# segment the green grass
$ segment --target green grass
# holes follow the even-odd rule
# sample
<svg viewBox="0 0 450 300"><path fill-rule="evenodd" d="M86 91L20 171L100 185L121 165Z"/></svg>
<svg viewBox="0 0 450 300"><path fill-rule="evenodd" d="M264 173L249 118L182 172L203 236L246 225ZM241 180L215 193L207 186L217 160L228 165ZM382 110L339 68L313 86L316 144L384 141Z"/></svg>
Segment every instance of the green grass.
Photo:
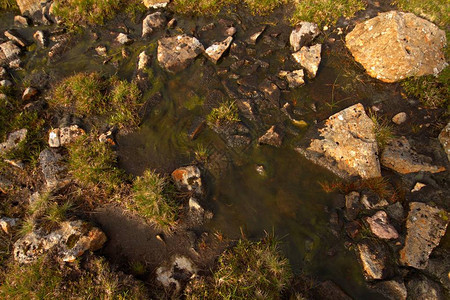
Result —
<svg viewBox="0 0 450 300"><path fill-rule="evenodd" d="M241 3L247 6L253 14L258 15L264 15L269 13L279 6L288 2L288 0L245 0L241 1L235 0L174 0L172 8L175 12L183 14L204 15L215 15L219 13L222 8L233 5Z"/></svg>
<svg viewBox="0 0 450 300"><path fill-rule="evenodd" d="M278 248L278 242L273 238L268 236L264 239L257 242L252 242L246 239L241 239L234 248L227 250L220 256L217 268L213 273L212 278L198 277L191 281L186 290L187 299L280 299L280 294L288 285L292 277L291 269L288 260L282 256Z"/></svg>
<svg viewBox="0 0 450 300"><path fill-rule="evenodd" d="M238 113L238 109L236 103L231 101L227 101L220 104L220 106L212 110L207 117L207 121L208 125L213 126L221 126L240 121Z"/></svg>
<svg viewBox="0 0 450 300"><path fill-rule="evenodd" d="M168 177L164 177L150 170L146 170L142 176L135 179L133 186L133 201L128 205L129 209L133 211L158 227L163 230L168 231L174 227L178 219L180 209L175 197L175 189Z"/></svg>
<svg viewBox="0 0 450 300"><path fill-rule="evenodd" d="M396 4L399 9L410 12L427 19L443 27L447 26L450 22L450 2L441 0L429 0L425 1L417 0L394 0L392 4Z"/></svg>
<svg viewBox="0 0 450 300"><path fill-rule="evenodd" d="M370 111L369 114L370 119L373 121L374 126L374 130L376 141L378 146L378 150L381 152L390 140L392 140L395 136L393 132L393 129L388 120L385 119L378 116L377 114Z"/></svg>
<svg viewBox="0 0 450 300"><path fill-rule="evenodd" d="M341 16L351 18L356 12L365 8L365 2L361 0L303 0L295 4L295 9L292 17L291 18L291 23L295 24L301 21L307 21L316 23L323 26L326 25L334 25Z"/></svg>
<svg viewBox="0 0 450 300"><path fill-rule="evenodd" d="M121 127L127 126L133 128L138 127L140 120L138 113L138 109L142 106L141 99L142 99L140 91L135 83L130 83L126 81L122 81L114 77L110 81L110 85L112 90L109 96L109 106L115 109L109 119L109 123Z"/></svg>
<svg viewBox="0 0 450 300"><path fill-rule="evenodd" d="M120 187L122 182L125 178L124 172L117 167L117 155L107 144L99 142L94 136L88 136L87 135L79 138L78 140L68 147L69 157L69 169L77 183L86 188L101 188L108 193L112 193Z"/></svg>
<svg viewBox="0 0 450 300"><path fill-rule="evenodd" d="M16 1L17 0L0 0L0 10L7 10L18 9L18 7Z"/></svg>

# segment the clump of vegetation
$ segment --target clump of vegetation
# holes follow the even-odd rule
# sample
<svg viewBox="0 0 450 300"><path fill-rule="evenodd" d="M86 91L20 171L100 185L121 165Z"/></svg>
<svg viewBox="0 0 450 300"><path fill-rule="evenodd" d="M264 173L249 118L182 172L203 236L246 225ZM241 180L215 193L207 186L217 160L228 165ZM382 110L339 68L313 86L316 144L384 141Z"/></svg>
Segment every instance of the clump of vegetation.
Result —
<svg viewBox="0 0 450 300"><path fill-rule="evenodd" d="M448 12L450 11L450 5L448 1L434 0L423 1L417 0L396 0L392 3L397 5L401 10L408 11L425 18L442 26L447 26L450 22L450 16Z"/></svg>
<svg viewBox="0 0 450 300"><path fill-rule="evenodd" d="M77 182L79 184L87 188L103 188L106 192L111 193L119 188L122 182L125 178L124 172L117 167L117 155L107 144L99 141L92 136L86 136L81 137L75 142L68 147L69 155L69 170Z"/></svg>
<svg viewBox="0 0 450 300"><path fill-rule="evenodd" d="M18 9L17 5L16 0L0 0L0 10L5 10Z"/></svg>
<svg viewBox="0 0 450 300"><path fill-rule="evenodd" d="M271 12L276 8L282 4L288 3L287 2L287 0L245 0L246 5L247 5L253 14L257 14L262 15L267 14Z"/></svg>
<svg viewBox="0 0 450 300"><path fill-rule="evenodd" d="M295 4L295 10L291 19L291 23L295 24L301 21L308 21L323 25L334 25L341 16L348 18L353 16L356 12L365 8L365 2L361 0L302 0Z"/></svg>
<svg viewBox="0 0 450 300"><path fill-rule="evenodd" d="M54 107L63 107L69 109L78 116L89 115L103 116L107 117L111 125L116 125L122 128L132 128L137 127L140 122L138 112L142 105L141 100L142 100L141 93L135 83L113 77L108 80L103 79L98 73L80 73L67 78L57 85L55 89L51 100L50 105Z"/></svg>
<svg viewBox="0 0 450 300"><path fill-rule="evenodd" d="M213 273L212 278L196 278L190 282L186 290L187 299L279 299L282 291L286 288L292 277L290 266L288 260L282 257L278 248L278 242L272 237L268 236L262 240L257 242L252 242L246 239L241 239L235 247L226 251L220 256L217 269Z"/></svg>
<svg viewBox="0 0 450 300"><path fill-rule="evenodd" d="M377 143L379 151L382 151L387 144L395 137L394 135L392 126L390 125L388 120L379 117L379 116L372 112L371 113L370 111L369 116L373 122L374 126L373 131L374 129L375 136Z"/></svg>
<svg viewBox="0 0 450 300"><path fill-rule="evenodd" d="M246 0L242 1L232 0L174 0L173 8L176 12L185 14L206 15L213 15L218 14L223 7L237 4L242 3L248 6L248 7L253 14L265 14L269 13L282 4L287 3L289 0Z"/></svg>
<svg viewBox="0 0 450 300"><path fill-rule="evenodd" d="M134 181L133 188L134 194L133 201L128 205L130 209L146 219L160 228L167 231L174 227L177 222L180 208L175 198L175 189L169 179L169 178L161 176L155 172L150 170L146 170L143 175L139 177Z"/></svg>
<svg viewBox="0 0 450 300"><path fill-rule="evenodd" d="M219 107L213 109L207 117L207 123L211 126L221 126L240 121L238 113L238 109L236 103L231 101L221 103Z"/></svg>
<svg viewBox="0 0 450 300"><path fill-rule="evenodd" d="M11 263L4 275L4 279L0 288L0 298L5 299L46 299L50 298L57 299L145 299L146 292L142 285L128 277L122 278L116 273L112 271L109 265L101 258L91 257L86 270L79 270L75 272L66 267L61 267L49 257L44 257L31 264L20 265L16 263Z"/></svg>

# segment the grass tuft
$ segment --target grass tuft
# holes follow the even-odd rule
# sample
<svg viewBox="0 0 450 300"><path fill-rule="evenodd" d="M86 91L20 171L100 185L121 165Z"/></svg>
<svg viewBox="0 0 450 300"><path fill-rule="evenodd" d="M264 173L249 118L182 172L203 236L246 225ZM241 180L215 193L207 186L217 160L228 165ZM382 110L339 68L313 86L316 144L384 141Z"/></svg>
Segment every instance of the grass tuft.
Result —
<svg viewBox="0 0 450 300"><path fill-rule="evenodd" d="M229 101L221 103L219 107L213 109L207 117L207 121L208 125L213 126L221 126L240 121L238 113L238 109L235 102Z"/></svg>
<svg viewBox="0 0 450 300"><path fill-rule="evenodd" d="M110 79L110 85L112 88L109 98L109 105L115 109L109 119L110 124L117 125L121 127L127 126L134 128L138 126L140 121L140 118L138 114L138 109L142 106L141 99L141 93L136 84L134 83L130 83L126 81L122 81L115 77Z"/></svg>
<svg viewBox="0 0 450 300"><path fill-rule="evenodd" d="M369 117L370 117L374 124L374 130L376 141L377 141L378 149L381 152L384 148L395 136L393 132L393 129L388 120L381 118L377 115L371 111L369 113Z"/></svg>
<svg viewBox="0 0 450 300"><path fill-rule="evenodd" d="M15 0L0 0L0 10L9 10L18 9L18 8L17 4Z"/></svg>
<svg viewBox="0 0 450 300"><path fill-rule="evenodd" d="M420 1L422 0L394 0L393 4L397 5L398 8L402 10L411 12L417 15L427 19L443 27L447 26L450 22L450 13L449 15L450 8L450 4L448 1L436 0Z"/></svg>

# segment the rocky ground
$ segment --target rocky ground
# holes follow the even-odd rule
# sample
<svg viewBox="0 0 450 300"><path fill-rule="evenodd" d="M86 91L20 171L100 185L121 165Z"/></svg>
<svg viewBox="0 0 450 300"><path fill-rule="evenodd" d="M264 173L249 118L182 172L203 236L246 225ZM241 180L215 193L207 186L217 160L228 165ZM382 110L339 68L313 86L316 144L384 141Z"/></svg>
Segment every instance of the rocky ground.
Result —
<svg viewBox="0 0 450 300"><path fill-rule="evenodd" d="M334 25L323 27L311 22L299 22L294 26L275 21L285 10L277 11L267 18L250 17L245 20L222 14L217 18L197 20L173 12L167 0L142 1L146 7L137 25L124 21L112 22L104 27L68 28L56 13L53 1L17 1L21 14L4 16L15 19L0 38L0 73L1 129L4 139L0 145L0 212L2 277L7 278L15 265L34 265L49 255L66 273L101 272L89 265L100 254L109 258L111 265L104 272L133 286L139 281L146 283L147 296L137 293L129 297L146 298L182 297L185 285L194 278L209 278L220 254L235 243L205 226L214 215L208 205L210 177L217 179L228 164L218 156L206 161L199 150L195 162L174 165L162 161L153 167L159 172L169 174L179 202L179 217L168 225L142 214L136 195L136 179L115 166L96 164L91 168L76 167L74 153L78 153L78 162L89 161L91 153L99 153L117 163L116 151L123 151L118 141L138 130L141 123L164 99L158 81L169 76L192 79L186 86L202 86L208 90L203 115L192 124L187 139L194 140L209 128L221 140L228 153L243 152L251 147L289 147L339 177L340 181L323 183L323 188L335 197L329 209L331 232L356 254L369 286L382 299L445 299L450 296L449 238L446 232L449 221L450 128L447 98L433 108L421 101L419 96L406 93L400 82L412 76L436 76L447 72L446 32L433 23L411 13L394 10L388 1L367 1L368 7L351 18L342 18ZM93 76L98 94L88 94L86 102L69 101L78 87L67 84L62 97L58 99L59 71L50 68L65 59L71 48L84 42L83 37L95 41L82 50L91 54L96 65L105 65L105 70L124 71L124 78L106 79ZM308 285L306 278L294 278L280 296L286 298L304 297L314 299L350 299L351 291L344 291L331 280ZM344 58L336 63L348 71L345 79L334 78L332 86L319 86L325 56L328 64L336 56ZM331 91L329 102L317 98L299 105L296 92L307 85ZM115 101L116 86L124 86L124 108ZM43 71L36 72L35 56L44 55ZM137 105L131 90L144 97L145 102ZM193 66L202 73L185 76ZM256 172L264 174L264 166L257 166ZM164 76L155 76L152 70L159 70ZM81 81L81 90L87 87L86 81ZM80 178L90 178L89 186ZM135 275L129 279L123 272Z"/></svg>

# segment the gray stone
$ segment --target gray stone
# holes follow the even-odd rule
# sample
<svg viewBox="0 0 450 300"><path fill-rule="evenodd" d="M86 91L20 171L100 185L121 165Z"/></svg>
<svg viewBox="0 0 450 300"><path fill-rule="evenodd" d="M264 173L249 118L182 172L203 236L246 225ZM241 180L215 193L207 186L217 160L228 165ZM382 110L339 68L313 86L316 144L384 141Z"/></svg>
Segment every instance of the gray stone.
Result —
<svg viewBox="0 0 450 300"><path fill-rule="evenodd" d="M279 131L275 126L272 126L265 134L258 139L258 143L260 144L264 144L271 145L275 147L281 147L283 138L281 133Z"/></svg>
<svg viewBox="0 0 450 300"><path fill-rule="evenodd" d="M186 68L198 55L204 51L204 47L195 37L191 37L186 35L180 35L172 37L164 38L158 41L158 50L157 57L159 64L169 72L177 72L182 70Z"/></svg>
<svg viewBox="0 0 450 300"><path fill-rule="evenodd" d="M318 36L320 32L318 27L317 24L308 22L300 22L292 32L291 31L290 38L290 42L291 46L293 49L293 51L297 51L301 49L301 48L311 42L314 38Z"/></svg>
<svg viewBox="0 0 450 300"><path fill-rule="evenodd" d="M420 155L412 149L408 140L403 135L402 137L394 139L388 142L381 155L381 164L385 167L389 168L399 173L403 174L421 172L425 172L438 173L446 170L445 167L432 165L431 163L432 159L424 155Z"/></svg>
<svg viewBox="0 0 450 300"><path fill-rule="evenodd" d="M11 41L8 41L1 44L0 45L0 64L11 61L11 60L16 59L21 52L20 48L17 46Z"/></svg>
<svg viewBox="0 0 450 300"><path fill-rule="evenodd" d="M220 42L215 43L206 49L205 52L209 59L216 64L223 55L229 48L233 40L233 36L229 36L224 40Z"/></svg>
<svg viewBox="0 0 450 300"><path fill-rule="evenodd" d="M426 277L422 275L423 276L416 276L407 282L408 295L408 299L415 300L442 300L444 299L441 287L436 283Z"/></svg>
<svg viewBox="0 0 450 300"><path fill-rule="evenodd" d="M388 259L389 255L384 244L372 242L371 243L363 242L358 245L359 256L362 264L363 269L368 279L382 279L386 278L389 274Z"/></svg>
<svg viewBox="0 0 450 300"><path fill-rule="evenodd" d="M22 47L26 47L27 45L26 41L21 37L20 37L18 33L14 32L11 30L6 30L4 33L4 34L8 39L12 41L16 44Z"/></svg>
<svg viewBox="0 0 450 300"><path fill-rule="evenodd" d="M444 150L447 155L448 160L450 161L450 121L446 126L440 133L438 137L439 140Z"/></svg>
<svg viewBox="0 0 450 300"><path fill-rule="evenodd" d="M382 239L397 239L399 235L398 234L397 230L388 222L388 218L386 212L382 211L378 211L371 217L366 217L366 221L369 225L372 233L376 236Z"/></svg>
<svg viewBox="0 0 450 300"><path fill-rule="evenodd" d="M310 78L314 78L316 76L321 59L321 44L317 44L310 47L303 46L299 51L292 54L296 62L306 69L307 73Z"/></svg>
<svg viewBox="0 0 450 300"><path fill-rule="evenodd" d="M439 245L441 238L445 234L448 223L448 214L446 211L432 207L424 203L416 202L412 202L410 205L410 209L406 224L407 234L404 248L400 250L400 262L404 265L413 267L419 269L426 269L428 260L430 254L435 247Z"/></svg>
<svg viewBox="0 0 450 300"><path fill-rule="evenodd" d="M405 217L405 213L402 205L400 202L396 202L396 203L389 205L386 209L386 211L390 218L391 218L399 222L403 222L403 221Z"/></svg>
<svg viewBox="0 0 450 300"><path fill-rule="evenodd" d="M311 139L310 145L306 149L299 147L296 150L315 162L327 168L339 176L345 178L350 178L353 176L358 176L364 179L377 177L381 177L381 172L377 154L378 150L374 130L374 125L372 121L367 115L362 104L358 103L339 112L328 118L324 123L323 128L319 129L320 138ZM318 129L311 129L314 133Z"/></svg>
<svg viewBox="0 0 450 300"><path fill-rule="evenodd" d="M25 140L27 136L28 130L24 128L13 132L9 134L7 139L5 142L0 144L0 155L4 155L10 151L16 149L19 145L21 142Z"/></svg>
<svg viewBox="0 0 450 300"><path fill-rule="evenodd" d="M147 17L143 20L142 33L142 37L145 37L149 35L154 31L152 30L165 26L166 22L166 19L161 12L156 12L146 16Z"/></svg>
<svg viewBox="0 0 450 300"><path fill-rule="evenodd" d="M278 73L278 76L282 78L286 78L290 88L296 88L302 85L304 85L305 81L304 80L304 72L301 68L301 70L295 70L291 72L289 71L283 71L283 70Z"/></svg>
<svg viewBox="0 0 450 300"><path fill-rule="evenodd" d="M78 220L76 221L66 221L61 223L58 229L47 234L42 231L37 229L21 238L14 243L14 259L20 263L30 263L35 261L43 255L54 249L61 260L67 262L73 262L84 253L87 251L94 251L100 249L107 240L106 236L100 229L91 226L83 221Z"/></svg>
<svg viewBox="0 0 450 300"><path fill-rule="evenodd" d="M19 219L15 218L4 217L0 217L0 226L1 228L6 234L10 234L12 229L17 226Z"/></svg>
<svg viewBox="0 0 450 300"><path fill-rule="evenodd" d="M82 129L77 125L73 125L69 126L59 128L53 129L52 129L49 134L49 138L48 142L50 147L55 148L68 145L74 142L80 137L85 134L85 131Z"/></svg>
<svg viewBox="0 0 450 300"><path fill-rule="evenodd" d="M446 36L444 31L440 29L434 24L411 13L406 13L395 11L390 12L380 13L378 16L356 25L354 29L346 36L346 44L357 62L362 64L369 75L386 82L394 82L412 76L420 76L430 74L437 74L447 66L443 49L446 44Z"/></svg>
<svg viewBox="0 0 450 300"><path fill-rule="evenodd" d="M203 189L201 177L201 173L198 167L194 166L186 166L188 167L179 168L172 172L172 177L177 187L180 191L189 192L193 192L197 194L203 194Z"/></svg>
<svg viewBox="0 0 450 300"><path fill-rule="evenodd" d="M39 160L41 169L43 173L45 181L46 181L47 187L51 188L55 187L66 180L66 174L67 170L63 161L63 158L56 150L47 148L42 151L39 156Z"/></svg>
<svg viewBox="0 0 450 300"><path fill-rule="evenodd" d="M401 112L397 114L392 118L392 120L395 124L399 125L403 123L407 120L407 114L405 112Z"/></svg>

